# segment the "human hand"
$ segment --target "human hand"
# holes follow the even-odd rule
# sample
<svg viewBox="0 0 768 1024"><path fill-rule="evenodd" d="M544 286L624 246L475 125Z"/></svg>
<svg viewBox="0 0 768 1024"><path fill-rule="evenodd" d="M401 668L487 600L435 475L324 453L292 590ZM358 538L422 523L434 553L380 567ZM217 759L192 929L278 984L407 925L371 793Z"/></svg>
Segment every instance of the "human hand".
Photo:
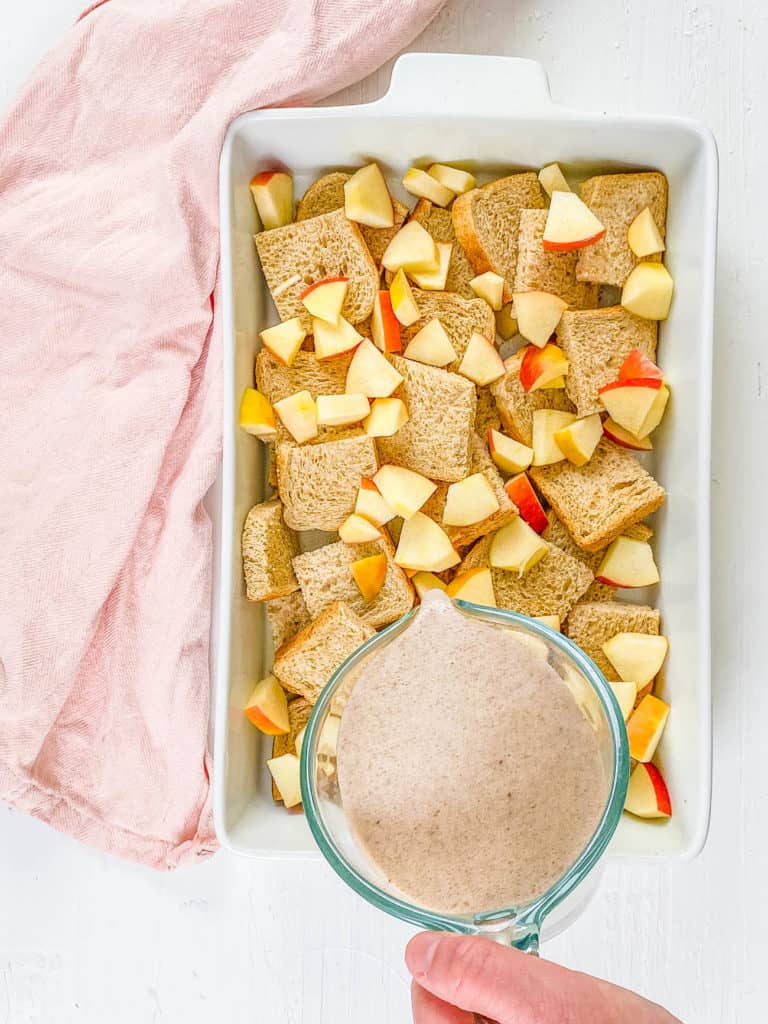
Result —
<svg viewBox="0 0 768 1024"><path fill-rule="evenodd" d="M474 1014L484 1015L500 1024L662 1024L682 1024L663 1008L625 989L520 952L485 938L432 933L422 933L413 938L406 949L406 963L413 977L412 1000L415 1024L473 1024L481 1019Z"/></svg>

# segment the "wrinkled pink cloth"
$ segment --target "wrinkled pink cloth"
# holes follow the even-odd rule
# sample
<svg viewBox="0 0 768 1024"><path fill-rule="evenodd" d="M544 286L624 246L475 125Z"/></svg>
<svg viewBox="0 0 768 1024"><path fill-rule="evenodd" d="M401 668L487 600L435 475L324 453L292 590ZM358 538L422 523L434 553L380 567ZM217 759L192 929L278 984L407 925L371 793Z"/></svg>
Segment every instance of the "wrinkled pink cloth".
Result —
<svg viewBox="0 0 768 1024"><path fill-rule="evenodd" d="M218 265L218 158L229 121L248 108L309 103L366 75L410 41L441 7L442 0L142 0L100 0L42 63L0 126L0 646L0 797L58 828L115 854L156 867L169 867L214 849L207 750L209 695L208 643L211 595L211 525L201 502L218 472L221 426L221 329L211 305Z"/></svg>

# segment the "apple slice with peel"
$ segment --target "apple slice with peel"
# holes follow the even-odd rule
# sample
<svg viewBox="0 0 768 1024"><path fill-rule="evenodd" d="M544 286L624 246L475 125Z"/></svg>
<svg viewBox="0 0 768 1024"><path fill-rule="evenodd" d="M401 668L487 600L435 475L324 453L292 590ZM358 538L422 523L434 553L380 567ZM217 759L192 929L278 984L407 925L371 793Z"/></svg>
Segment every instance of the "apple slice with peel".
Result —
<svg viewBox="0 0 768 1024"><path fill-rule="evenodd" d="M438 206L445 207L455 198L455 193L435 177L422 169L411 167L406 173L403 179L403 185L406 190L417 197L426 199Z"/></svg>
<svg viewBox="0 0 768 1024"><path fill-rule="evenodd" d="M375 299L371 321L371 330L374 343L380 350L386 353L400 353L402 350L400 330L400 324L393 311L390 292L386 291L379 291Z"/></svg>
<svg viewBox="0 0 768 1024"><path fill-rule="evenodd" d="M546 409L534 410L532 431L534 456L532 465L537 466L551 465L562 460L566 457L554 438L554 434L566 428L576 420L575 414L558 410Z"/></svg>
<svg viewBox="0 0 768 1024"><path fill-rule="evenodd" d="M369 520L361 515L353 512L339 527L339 537L345 543L351 545L375 541L381 538L380 529Z"/></svg>
<svg viewBox="0 0 768 1024"><path fill-rule="evenodd" d="M290 729L286 694L279 682L272 674L257 683L245 708L244 712L249 721L262 732L268 735L283 735L288 733Z"/></svg>
<svg viewBox="0 0 768 1024"><path fill-rule="evenodd" d="M641 762L637 764L630 777L625 800L624 810L641 818L668 818L672 816L672 808L668 789L660 772L654 764Z"/></svg>
<svg viewBox="0 0 768 1024"><path fill-rule="evenodd" d="M582 466L587 464L591 458L603 434L603 427L600 414L596 413L575 421L567 427L555 432L554 439L568 460L576 466Z"/></svg>
<svg viewBox="0 0 768 1024"><path fill-rule="evenodd" d="M491 571L488 567L477 567L456 576L447 587L447 595L453 598L489 607L497 607Z"/></svg>
<svg viewBox="0 0 768 1024"><path fill-rule="evenodd" d="M521 516L536 533L541 533L548 525L547 517L526 473L522 472L506 482L505 489L510 499L516 506Z"/></svg>
<svg viewBox="0 0 768 1024"><path fill-rule="evenodd" d="M439 319L435 318L431 320L413 336L404 353L405 357L425 364L439 367L443 367L456 360L456 354L448 335Z"/></svg>
<svg viewBox="0 0 768 1024"><path fill-rule="evenodd" d="M363 422L363 427L368 435L372 437L386 437L394 435L398 430L408 422L409 416L405 403L399 398L375 398L371 406L370 412Z"/></svg>
<svg viewBox="0 0 768 1024"><path fill-rule="evenodd" d="M312 330L314 341L315 355L318 360L330 359L354 350L361 342L363 338L351 324L341 316L338 325L316 318L312 320Z"/></svg>
<svg viewBox="0 0 768 1024"><path fill-rule="evenodd" d="M481 522L499 510L499 503L493 488L484 473L474 473L462 480L449 485L442 520L445 525L456 526L467 526Z"/></svg>
<svg viewBox="0 0 768 1024"><path fill-rule="evenodd" d="M492 567L517 572L520 577L538 563L549 552L549 546L521 517L517 517L494 534L489 553L489 562Z"/></svg>
<svg viewBox="0 0 768 1024"><path fill-rule="evenodd" d="M403 378L386 358L369 339L364 339L355 350L347 372L345 391L349 393L361 393L370 398L388 398L403 383Z"/></svg>
<svg viewBox="0 0 768 1024"><path fill-rule="evenodd" d="M536 621L540 622L557 632L561 632L561 620L559 616L555 615L547 615L543 616L538 616L534 617Z"/></svg>
<svg viewBox="0 0 768 1024"><path fill-rule="evenodd" d="M290 808L301 803L300 768L300 759L295 754L287 753L278 757L269 759L267 765L282 800L286 808Z"/></svg>
<svg viewBox="0 0 768 1024"><path fill-rule="evenodd" d="M571 190L558 164L554 163L542 168L538 175L539 182L546 193L551 197L555 191L570 192Z"/></svg>
<svg viewBox="0 0 768 1024"><path fill-rule="evenodd" d="M447 586L438 576L431 572L420 571L414 574L412 578L412 582L420 599L422 599L429 591L437 589L446 592Z"/></svg>
<svg viewBox="0 0 768 1024"><path fill-rule="evenodd" d="M516 474L522 472L530 466L533 458L533 449L492 428L488 428L488 444L489 452L496 466L503 472L509 474Z"/></svg>
<svg viewBox="0 0 768 1024"><path fill-rule="evenodd" d="M351 572L363 599L370 602L383 588L386 578L388 566L387 557L383 552L357 560L351 564Z"/></svg>
<svg viewBox="0 0 768 1024"><path fill-rule="evenodd" d="M293 221L293 179L285 172L266 171L257 175L250 181L250 188L263 228L269 230L289 224Z"/></svg>
<svg viewBox="0 0 768 1024"><path fill-rule="evenodd" d="M393 311L398 321L404 326L410 326L420 318L420 312L417 305L409 282L402 267L396 273L390 285L390 296Z"/></svg>
<svg viewBox="0 0 768 1024"><path fill-rule="evenodd" d="M568 372L569 362L563 351L558 346L548 342L542 349L535 345L529 345L524 349L519 372L520 383L525 391L529 393L551 384Z"/></svg>
<svg viewBox="0 0 768 1024"><path fill-rule="evenodd" d="M389 507L406 520L416 513L434 493L437 488L435 483L417 472L398 466L386 464L381 467L372 479Z"/></svg>
<svg viewBox="0 0 768 1024"><path fill-rule="evenodd" d="M563 312L568 306L559 296L543 291L514 293L514 305L519 333L528 341L540 348L545 346L558 326Z"/></svg>
<svg viewBox="0 0 768 1024"><path fill-rule="evenodd" d="M438 262L435 268L429 271L410 270L408 273L414 282L422 290L430 290L441 291L445 290L452 252L453 244L449 242L437 242Z"/></svg>
<svg viewBox="0 0 768 1024"><path fill-rule="evenodd" d="M344 394L342 395L318 396L316 400L318 426L343 426L353 424L365 419L369 415L370 405L366 396L359 394Z"/></svg>
<svg viewBox="0 0 768 1024"><path fill-rule="evenodd" d="M390 242L382 257L382 267L393 272L403 268L406 272L417 271L435 272L439 265L438 249L433 238L418 221L410 221L400 229Z"/></svg>
<svg viewBox="0 0 768 1024"><path fill-rule="evenodd" d="M503 361L494 344L483 335L473 331L457 372L480 386L486 386L501 378L506 371Z"/></svg>
<svg viewBox="0 0 768 1024"><path fill-rule="evenodd" d="M395 563L403 568L436 573L450 568L459 563L461 559L447 535L436 522L420 512L415 512L403 525L395 556Z"/></svg>
<svg viewBox="0 0 768 1024"><path fill-rule="evenodd" d="M653 758L670 713L670 705L650 693L643 698L631 715L627 723L627 733L629 744L630 756L638 761L647 762Z"/></svg>
<svg viewBox="0 0 768 1024"><path fill-rule="evenodd" d="M674 290L674 281L663 263L639 263L626 279L622 290L621 305L630 312L642 318L653 320L664 320L668 317Z"/></svg>
<svg viewBox="0 0 768 1024"><path fill-rule="evenodd" d="M668 649L668 639L664 636L630 632L621 632L608 640L602 647L604 653L622 679L636 682L639 691L653 680L659 671L665 659Z"/></svg>
<svg viewBox="0 0 768 1024"><path fill-rule="evenodd" d="M659 582L659 572L654 560L652 549L647 542L619 535L609 546L597 570L596 577L599 581L608 585L625 588L651 586Z"/></svg>
<svg viewBox="0 0 768 1024"><path fill-rule="evenodd" d="M335 325L339 324L341 313L348 290L349 280L346 276L326 279L313 283L298 296L300 300L311 316Z"/></svg>
<svg viewBox="0 0 768 1024"><path fill-rule="evenodd" d="M300 318L296 317L261 331L260 336L263 344L277 361L288 367L292 365L306 337L306 332L301 324Z"/></svg>
<svg viewBox="0 0 768 1024"><path fill-rule="evenodd" d="M625 381L631 379L657 379L664 381L664 375L660 368L647 356L639 349L633 349L627 356L618 372L618 381Z"/></svg>
<svg viewBox="0 0 768 1024"><path fill-rule="evenodd" d="M603 433L612 441L622 447L634 450L643 451L648 451L653 450L653 444L649 436L640 440L609 417L603 423Z"/></svg>
<svg viewBox="0 0 768 1024"><path fill-rule="evenodd" d="M396 516L396 512L387 504L373 480L366 478L362 478L355 505L355 513L365 518L377 526L383 526Z"/></svg>
<svg viewBox="0 0 768 1024"><path fill-rule="evenodd" d="M274 409L283 424L297 443L301 444L317 436L318 432L317 413L316 404L309 391L303 390L274 403Z"/></svg>
<svg viewBox="0 0 768 1024"><path fill-rule="evenodd" d="M647 206L637 215L628 229L627 240L629 247L638 258L642 258L665 251L665 244L658 227L650 210Z"/></svg>
<svg viewBox="0 0 768 1024"><path fill-rule="evenodd" d="M428 173L434 178L456 195L462 194L476 187L476 178L471 174L461 169L438 163L429 166Z"/></svg>
<svg viewBox="0 0 768 1024"><path fill-rule="evenodd" d="M252 388L246 388L242 396L239 413L239 426L248 433L267 441L274 439L276 435L276 423L273 409L267 398L260 392Z"/></svg>
<svg viewBox="0 0 768 1024"><path fill-rule="evenodd" d="M375 162L357 170L344 185L345 213L348 219L367 226L378 228L393 227L394 217L392 202L386 182L380 169Z"/></svg>
<svg viewBox="0 0 768 1024"><path fill-rule="evenodd" d="M585 203L572 191L556 191L552 194L542 242L544 251L570 251L593 244L605 235L606 229Z"/></svg>
<svg viewBox="0 0 768 1024"><path fill-rule="evenodd" d="M496 327L497 334L504 340L508 340L515 336L518 332L518 326L514 304L511 302L502 306L499 311L495 313Z"/></svg>
<svg viewBox="0 0 768 1024"><path fill-rule="evenodd" d="M489 271L475 277L469 282L469 286L478 297L484 299L494 311L501 311L503 303L504 278L493 272Z"/></svg>
<svg viewBox="0 0 768 1024"><path fill-rule="evenodd" d="M634 708L635 701L637 697L637 686L634 682L626 681L621 681L617 682L608 682L615 696L625 722L627 721Z"/></svg>
<svg viewBox="0 0 768 1024"><path fill-rule="evenodd" d="M622 381L614 381L599 389L600 400L614 422L639 438L647 436L661 422L669 397L669 389L657 378L633 378Z"/></svg>

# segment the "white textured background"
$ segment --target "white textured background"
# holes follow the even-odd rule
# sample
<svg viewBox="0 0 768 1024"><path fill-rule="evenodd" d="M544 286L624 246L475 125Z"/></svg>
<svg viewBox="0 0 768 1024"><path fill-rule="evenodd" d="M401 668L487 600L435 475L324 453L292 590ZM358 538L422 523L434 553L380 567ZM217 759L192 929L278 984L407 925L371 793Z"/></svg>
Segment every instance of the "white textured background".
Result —
<svg viewBox="0 0 768 1024"><path fill-rule="evenodd" d="M664 1002L688 1024L759 1024L766 1019L768 941L762 919L768 909L768 790L762 772L768 704L768 631L764 618L768 561L766 441L768 437L768 231L766 107L768 96L768 7L748 0L453 0L412 49L510 54L536 58L548 69L555 100L584 109L685 114L707 121L717 136L722 162L719 290L715 356L713 636L714 655L715 775L712 828L706 850L696 862L663 868L610 865L600 891L584 918L545 950L550 957L631 987ZM409 1021L402 949L410 931L353 899L324 866L246 862L221 854L202 866L165 877L116 863L0 806L0 1024L203 1024L215 1019L231 1024L393 1024ZM0 102L6 103L31 67L78 13L85 0L5 0L0 11ZM387 68L340 97L351 103L379 96L389 79Z"/></svg>

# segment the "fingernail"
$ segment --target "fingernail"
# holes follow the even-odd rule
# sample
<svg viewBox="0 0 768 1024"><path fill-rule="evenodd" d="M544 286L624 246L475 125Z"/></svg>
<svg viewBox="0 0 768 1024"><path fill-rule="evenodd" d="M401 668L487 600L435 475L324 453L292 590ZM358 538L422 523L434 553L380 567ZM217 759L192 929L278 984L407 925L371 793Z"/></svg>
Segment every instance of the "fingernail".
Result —
<svg viewBox="0 0 768 1024"><path fill-rule="evenodd" d="M440 939L439 935L425 933L412 940L408 952L408 967L415 978L425 977L431 967Z"/></svg>

